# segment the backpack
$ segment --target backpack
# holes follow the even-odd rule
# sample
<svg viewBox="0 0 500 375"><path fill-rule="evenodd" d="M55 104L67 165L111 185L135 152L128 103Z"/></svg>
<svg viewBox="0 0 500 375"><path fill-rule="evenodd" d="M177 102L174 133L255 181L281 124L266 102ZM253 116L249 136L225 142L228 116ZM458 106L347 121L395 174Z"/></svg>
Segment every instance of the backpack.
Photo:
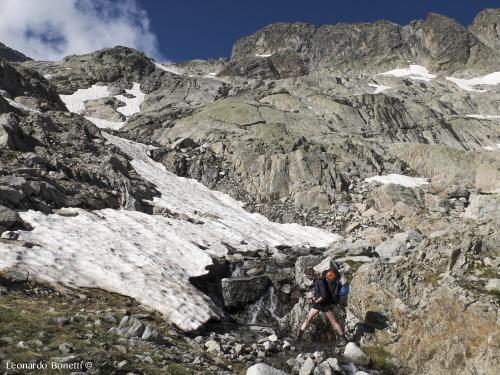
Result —
<svg viewBox="0 0 500 375"><path fill-rule="evenodd" d="M332 298L333 303L339 303L341 298L340 293L342 286L340 281L341 275L337 268L332 268L322 272L322 277L327 286L329 291Z"/></svg>

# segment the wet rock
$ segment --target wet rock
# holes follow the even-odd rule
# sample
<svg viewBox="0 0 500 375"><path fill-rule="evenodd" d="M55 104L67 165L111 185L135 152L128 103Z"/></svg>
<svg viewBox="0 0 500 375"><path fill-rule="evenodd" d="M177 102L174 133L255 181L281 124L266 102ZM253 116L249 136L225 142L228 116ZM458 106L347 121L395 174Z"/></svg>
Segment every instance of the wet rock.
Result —
<svg viewBox="0 0 500 375"><path fill-rule="evenodd" d="M254 302L266 291L270 284L270 279L266 276L254 276L252 277L226 278L222 280L222 293L226 308L235 309L243 307L249 303Z"/></svg>
<svg viewBox="0 0 500 375"><path fill-rule="evenodd" d="M368 365L370 361L370 357L363 352L355 343L350 342L346 346L343 354L346 359L351 362L357 365L363 366L367 366Z"/></svg>

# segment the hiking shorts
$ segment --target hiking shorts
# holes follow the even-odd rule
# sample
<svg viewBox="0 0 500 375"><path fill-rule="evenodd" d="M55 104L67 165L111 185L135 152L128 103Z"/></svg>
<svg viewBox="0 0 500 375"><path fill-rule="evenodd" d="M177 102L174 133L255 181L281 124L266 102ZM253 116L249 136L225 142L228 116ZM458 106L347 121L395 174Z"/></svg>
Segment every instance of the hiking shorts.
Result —
<svg viewBox="0 0 500 375"><path fill-rule="evenodd" d="M319 303L315 303L311 306L315 309L325 313L332 310L333 306L334 305L330 303L324 304Z"/></svg>

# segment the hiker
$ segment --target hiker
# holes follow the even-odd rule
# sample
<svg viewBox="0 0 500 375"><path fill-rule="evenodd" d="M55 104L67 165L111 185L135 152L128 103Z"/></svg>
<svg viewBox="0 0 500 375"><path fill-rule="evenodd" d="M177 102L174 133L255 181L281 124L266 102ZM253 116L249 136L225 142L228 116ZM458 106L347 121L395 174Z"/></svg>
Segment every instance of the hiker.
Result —
<svg viewBox="0 0 500 375"><path fill-rule="evenodd" d="M334 328L340 337L337 341L337 345L344 346L348 343L342 328L334 316L333 311L334 299L325 278L316 278L315 273L313 268L307 268L303 274L310 280L313 281L314 292L313 297L308 297L307 300L312 306L309 311L305 320L300 328L298 335L298 339L300 340L304 332L308 327L311 322L320 312L324 312L333 328Z"/></svg>

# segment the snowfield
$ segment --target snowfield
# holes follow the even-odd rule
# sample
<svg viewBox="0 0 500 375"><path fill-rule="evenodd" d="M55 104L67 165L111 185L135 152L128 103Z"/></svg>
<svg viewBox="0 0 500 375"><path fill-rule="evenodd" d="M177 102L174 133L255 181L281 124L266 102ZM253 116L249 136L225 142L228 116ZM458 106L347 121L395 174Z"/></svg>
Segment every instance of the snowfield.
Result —
<svg viewBox="0 0 500 375"><path fill-rule="evenodd" d="M75 287L96 287L132 297L164 314L166 318L183 330L195 330L209 319L219 317L221 312L208 298L189 283L189 278L204 274L206 266L212 264L211 254L221 256L228 252L226 244L243 252L269 248L273 252L277 244L327 246L341 237L319 229L292 224L282 224L272 223L263 216L245 211L241 203L224 194L211 190L194 180L181 178L169 172L161 165L147 157L151 147L126 140L104 133L109 142L117 146L132 158L132 165L143 178L155 184L161 195L152 202L155 206L167 209L171 212L186 215L181 219L174 219L159 215L151 215L132 211L105 209L91 212L80 209L65 209L79 213L73 217L30 211L21 213L22 218L34 226L34 231L21 231L21 238L39 244L31 249L0 243L0 269L8 267L27 272L38 280Z"/></svg>
<svg viewBox="0 0 500 375"><path fill-rule="evenodd" d="M410 188L417 187L424 185L429 184L429 180L426 178L411 177L397 174L390 174L382 176L373 176L364 180L370 183L375 182L386 184L394 184L399 185Z"/></svg>

